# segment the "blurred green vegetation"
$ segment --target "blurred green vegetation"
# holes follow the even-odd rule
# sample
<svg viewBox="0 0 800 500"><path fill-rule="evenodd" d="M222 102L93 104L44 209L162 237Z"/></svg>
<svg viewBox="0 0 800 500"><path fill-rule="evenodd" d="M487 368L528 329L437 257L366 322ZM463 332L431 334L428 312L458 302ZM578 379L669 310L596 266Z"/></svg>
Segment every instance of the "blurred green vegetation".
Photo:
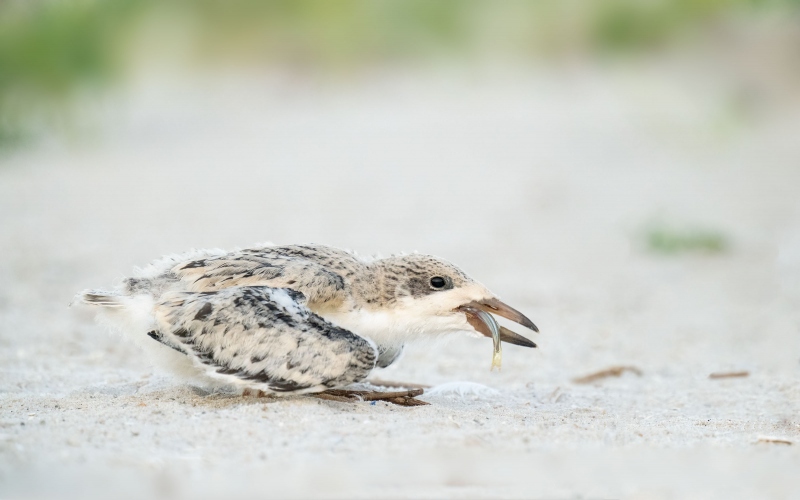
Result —
<svg viewBox="0 0 800 500"><path fill-rule="evenodd" d="M653 253L665 255L673 255L690 253L717 254L725 253L729 248L730 244L728 238L722 233L715 230L699 228L677 229L664 226L656 226L646 231L645 240L647 250Z"/></svg>
<svg viewBox="0 0 800 500"><path fill-rule="evenodd" d="M107 86L149 57L158 58L175 47L187 48L174 63L191 65L238 61L254 64L287 64L326 69L357 66L379 62L440 56L469 57L493 50L530 58L571 50L585 53L649 51L735 13L779 9L796 14L800 9L800 0L553 0L491 2L482 0L111 0L0 1L0 146L17 140L64 114L70 97L83 90Z"/></svg>
<svg viewBox="0 0 800 500"><path fill-rule="evenodd" d="M721 20L727 15L752 13L754 9L797 9L800 5L797 0L776 1L772 0L704 0L639 1L627 0L611 0L601 2L595 19L592 23L591 30L594 42L603 49L636 50L651 48L704 24Z"/></svg>
<svg viewBox="0 0 800 500"><path fill-rule="evenodd" d="M126 63L120 51L134 27L131 22L137 9L142 11L142 3L135 0L88 3L36 3L32 4L10 3L0 4L0 145L21 139L28 128L32 127L37 120L54 120L63 109L65 102L80 86L106 84Z"/></svg>

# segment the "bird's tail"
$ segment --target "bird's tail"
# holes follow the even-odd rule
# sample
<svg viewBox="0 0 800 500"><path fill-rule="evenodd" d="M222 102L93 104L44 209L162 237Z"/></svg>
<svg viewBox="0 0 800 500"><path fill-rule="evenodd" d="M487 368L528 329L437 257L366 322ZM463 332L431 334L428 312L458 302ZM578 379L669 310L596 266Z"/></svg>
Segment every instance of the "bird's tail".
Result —
<svg viewBox="0 0 800 500"><path fill-rule="evenodd" d="M76 300L89 305L113 308L119 308L124 306L124 295L113 291L99 290L84 290L77 295Z"/></svg>

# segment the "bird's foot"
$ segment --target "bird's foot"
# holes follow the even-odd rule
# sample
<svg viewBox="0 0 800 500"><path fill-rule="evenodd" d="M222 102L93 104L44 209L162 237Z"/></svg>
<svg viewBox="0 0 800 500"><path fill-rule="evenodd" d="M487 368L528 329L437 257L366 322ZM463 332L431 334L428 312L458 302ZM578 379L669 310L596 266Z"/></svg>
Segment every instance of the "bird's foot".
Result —
<svg viewBox="0 0 800 500"><path fill-rule="evenodd" d="M308 394L311 396L322 399L344 402L371 401L383 401L402 406L420 406L430 404L415 398L423 394L423 389L419 388L409 390L389 392L332 389L320 393Z"/></svg>
<svg viewBox="0 0 800 500"><path fill-rule="evenodd" d="M249 396L261 398L270 398L274 397L274 395L261 390L245 388L242 392L242 396L245 397Z"/></svg>

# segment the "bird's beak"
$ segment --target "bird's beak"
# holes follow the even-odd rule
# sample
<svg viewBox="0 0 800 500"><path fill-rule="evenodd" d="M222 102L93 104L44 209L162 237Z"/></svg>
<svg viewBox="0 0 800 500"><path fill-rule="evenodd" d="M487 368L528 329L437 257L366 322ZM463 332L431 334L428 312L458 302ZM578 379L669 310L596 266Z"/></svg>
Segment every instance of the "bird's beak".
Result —
<svg viewBox="0 0 800 500"><path fill-rule="evenodd" d="M493 328L499 328L499 337L501 341L517 345L528 347L536 347L535 343L527 338L495 323L494 326L488 323L494 319L478 313L478 311L494 314L504 317L536 332L539 331L535 324L528 318L520 312L495 298L490 298L465 304L457 308L457 310L464 312L470 325L478 332L488 337L493 337L492 332Z"/></svg>

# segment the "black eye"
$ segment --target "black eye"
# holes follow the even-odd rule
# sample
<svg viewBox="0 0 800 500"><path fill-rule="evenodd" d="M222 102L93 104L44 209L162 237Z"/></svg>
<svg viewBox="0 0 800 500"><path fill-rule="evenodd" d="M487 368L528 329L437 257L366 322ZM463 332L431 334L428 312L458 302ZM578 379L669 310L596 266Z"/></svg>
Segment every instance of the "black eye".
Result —
<svg viewBox="0 0 800 500"><path fill-rule="evenodd" d="M436 277L431 278L430 283L433 288L440 289L445 287L446 285L446 280L443 278L438 276Z"/></svg>

